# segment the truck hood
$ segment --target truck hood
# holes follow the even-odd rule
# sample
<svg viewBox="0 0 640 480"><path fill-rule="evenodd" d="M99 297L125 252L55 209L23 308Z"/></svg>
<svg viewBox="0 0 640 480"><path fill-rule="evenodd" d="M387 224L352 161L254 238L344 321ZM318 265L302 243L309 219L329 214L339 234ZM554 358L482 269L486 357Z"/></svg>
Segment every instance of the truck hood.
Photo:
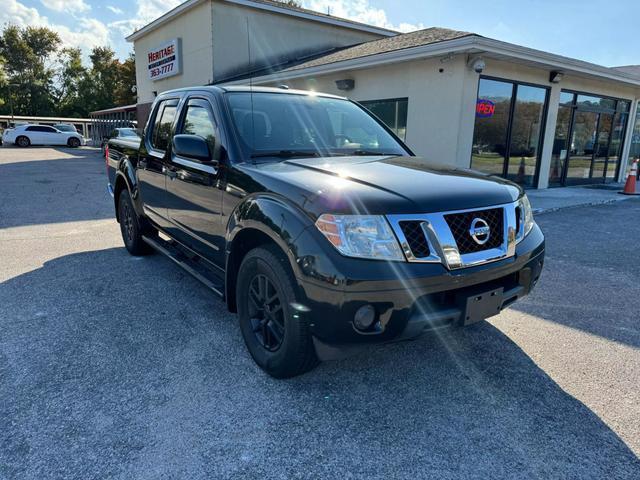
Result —
<svg viewBox="0 0 640 480"><path fill-rule="evenodd" d="M357 156L298 159L247 166L258 181L268 190L281 195L298 204L305 211L315 217L325 213L391 214L406 213L427 213L476 208L513 202L522 194L522 189L509 181L470 170L452 168L417 157L380 156L376 157L361 157Z"/></svg>

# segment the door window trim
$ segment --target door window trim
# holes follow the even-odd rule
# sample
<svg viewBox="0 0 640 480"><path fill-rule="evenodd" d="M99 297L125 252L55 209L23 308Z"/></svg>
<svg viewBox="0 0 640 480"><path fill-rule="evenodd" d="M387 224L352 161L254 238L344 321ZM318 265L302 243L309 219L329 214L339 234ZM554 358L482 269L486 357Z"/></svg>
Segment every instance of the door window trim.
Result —
<svg viewBox="0 0 640 480"><path fill-rule="evenodd" d="M180 97L169 97L158 100L157 105L156 105L152 114L152 119L149 123L150 128L146 129L148 130L145 135L145 143L148 153L159 158L163 158L170 147L166 150L161 150L153 146L152 138L156 128L156 122L161 107L163 112L167 105L176 107L176 114L172 122L171 133L175 130L176 121L179 116ZM176 105L173 105L174 101Z"/></svg>

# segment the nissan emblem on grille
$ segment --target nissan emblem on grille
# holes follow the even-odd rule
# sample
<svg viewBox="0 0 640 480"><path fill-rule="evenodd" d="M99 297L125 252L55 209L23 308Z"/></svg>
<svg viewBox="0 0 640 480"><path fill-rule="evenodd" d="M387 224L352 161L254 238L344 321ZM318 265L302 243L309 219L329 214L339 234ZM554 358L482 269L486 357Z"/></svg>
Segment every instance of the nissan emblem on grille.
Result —
<svg viewBox="0 0 640 480"><path fill-rule="evenodd" d="M484 245L489 239L491 230L487 222L480 218L474 218L469 231L470 235L475 242L480 245Z"/></svg>

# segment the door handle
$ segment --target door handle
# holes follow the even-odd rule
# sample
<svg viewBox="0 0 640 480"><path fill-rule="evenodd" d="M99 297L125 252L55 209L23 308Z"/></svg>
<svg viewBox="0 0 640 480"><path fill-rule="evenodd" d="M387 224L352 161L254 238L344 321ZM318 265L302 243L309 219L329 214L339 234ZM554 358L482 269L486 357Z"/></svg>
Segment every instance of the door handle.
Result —
<svg viewBox="0 0 640 480"><path fill-rule="evenodd" d="M164 166L162 168L163 175L164 174L169 178L173 180L174 179L177 177L177 173L173 170Z"/></svg>

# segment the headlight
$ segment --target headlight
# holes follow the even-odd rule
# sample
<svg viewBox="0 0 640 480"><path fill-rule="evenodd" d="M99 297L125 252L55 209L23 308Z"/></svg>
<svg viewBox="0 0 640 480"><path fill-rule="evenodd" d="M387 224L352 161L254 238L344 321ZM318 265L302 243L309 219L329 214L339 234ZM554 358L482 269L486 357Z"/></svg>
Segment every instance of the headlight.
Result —
<svg viewBox="0 0 640 480"><path fill-rule="evenodd" d="M404 257L396 239L389 225L383 216L363 215L342 215L322 214L316 222L316 227L340 253L346 256L382 260L392 260L403 261Z"/></svg>
<svg viewBox="0 0 640 480"><path fill-rule="evenodd" d="M518 230L516 238L517 242L521 241L525 237L529 234L535 224L531 205L526 195L522 195L524 196L518 201L516 215L518 222Z"/></svg>

